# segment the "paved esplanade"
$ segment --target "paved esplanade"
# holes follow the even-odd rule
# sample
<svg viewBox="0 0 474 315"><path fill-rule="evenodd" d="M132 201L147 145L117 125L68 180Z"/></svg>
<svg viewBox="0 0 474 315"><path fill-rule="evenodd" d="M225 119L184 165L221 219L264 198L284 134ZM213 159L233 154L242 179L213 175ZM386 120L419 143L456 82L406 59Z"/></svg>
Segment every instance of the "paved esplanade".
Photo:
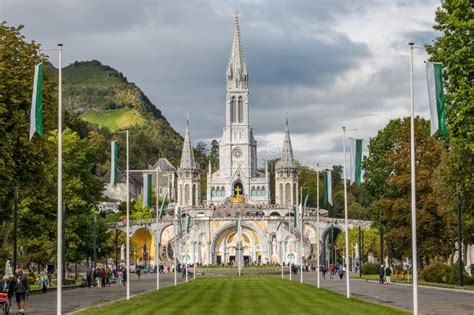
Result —
<svg viewBox="0 0 474 315"><path fill-rule="evenodd" d="M422 314L448 314L452 315L465 314L474 314L474 291L463 292L434 288L418 287L418 298L419 312ZM378 282L367 281L355 279L351 279L351 296L361 299L371 301L404 309L411 311L413 306L412 289L412 285L402 285L393 283L389 285L378 284ZM346 287L346 279L340 280L338 276L333 279L329 279L328 273L325 280L321 276L321 288L343 293L345 299ZM304 273L304 282L316 286L317 284L317 274L314 272ZM301 277L293 275L292 279L299 282Z"/></svg>
<svg viewBox="0 0 474 315"><path fill-rule="evenodd" d="M110 287L102 288L79 288L67 290L63 290L63 313L72 312L90 306L92 306L126 297L126 288L114 284ZM50 291L46 294L35 294L30 296L27 302L26 314L56 314L56 291ZM141 281L137 281L137 275L132 273L130 287L132 295L154 289L156 288L156 274L142 274ZM160 287L166 287L174 284L174 273L160 275ZM178 274L178 282L182 282L181 274ZM13 313L17 311L16 305L14 302Z"/></svg>
<svg viewBox="0 0 474 315"><path fill-rule="evenodd" d="M474 293L443 290L432 288L423 288L419 287L419 300L420 314L474 314ZM394 284L388 285L381 285L377 283L351 279L351 294L355 297L401 308L411 311L412 305L412 286ZM70 312L91 306L125 297L125 288L114 286L106 288L80 288L63 291L63 309L64 313ZM53 290L45 294L37 294L30 296L28 301L27 314L54 314L56 310L56 294ZM135 274L131 274L131 293L135 294L154 289L156 285L156 274L142 274L142 279L139 283ZM345 294L345 280L329 279L328 275L326 280L321 278L321 287L327 289ZM174 277L172 273L160 276L160 284L162 288L174 284ZM316 273L304 273L305 282L316 286ZM181 274L178 274L178 281L182 282ZM292 278L299 282L299 275ZM15 305L13 311L17 310Z"/></svg>

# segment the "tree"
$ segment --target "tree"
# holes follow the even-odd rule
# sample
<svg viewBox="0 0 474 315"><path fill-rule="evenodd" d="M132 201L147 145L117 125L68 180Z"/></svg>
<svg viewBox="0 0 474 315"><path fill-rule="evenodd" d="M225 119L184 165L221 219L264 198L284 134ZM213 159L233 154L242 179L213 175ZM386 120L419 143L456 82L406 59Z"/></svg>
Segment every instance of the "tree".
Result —
<svg viewBox="0 0 474 315"><path fill-rule="evenodd" d="M0 139L1 146L0 151L0 215L3 231L3 240L0 248L3 256L10 254L6 252L8 244L15 187L18 187L20 200L26 198L37 191L39 183L45 182L49 174L44 171L44 166L51 161L45 142L36 135L33 140L29 142L29 120L34 70L34 66L41 62L48 65L48 60L46 56L39 53L39 44L34 42L28 43L21 33L23 26L12 27L3 22L0 26ZM43 112L44 134L55 127L57 103L56 92L57 86L53 76L47 73L43 74ZM45 244L45 250L49 246Z"/></svg>
<svg viewBox="0 0 474 315"><path fill-rule="evenodd" d="M377 257L380 255L380 245L379 230L376 228L370 227L372 228L362 228L363 237L363 241L364 245L362 253L366 262L368 255L370 255ZM353 249L355 252L355 246L359 244L359 227L349 228L349 250L351 255ZM336 240L336 249L341 257L345 255L345 231L342 231L339 235ZM354 257L359 254L354 252Z"/></svg>
<svg viewBox="0 0 474 315"><path fill-rule="evenodd" d="M368 188L374 200L372 204L376 221L380 220L379 213L381 214L386 238L393 250L394 257L399 258L411 255L411 203L410 134L410 120L406 118L393 120L369 142L369 155L364 159L365 179ZM441 143L430 135L428 121L416 117L415 124L415 135L417 175L416 179L417 195L417 220L418 252L421 258L427 260L439 257L445 258L451 253L449 245L452 240L452 229L449 224L452 220L446 214L446 210L438 205L433 189L436 180L435 176L443 150ZM447 196L437 196L442 198Z"/></svg>
<svg viewBox="0 0 474 315"><path fill-rule="evenodd" d="M213 139L211 143L211 147L209 155L209 158L211 162L213 170L217 169L218 168L219 158L219 143L217 140Z"/></svg>
<svg viewBox="0 0 474 315"><path fill-rule="evenodd" d="M463 219L463 243L468 244L474 244L474 91L473 87L474 69L474 61L472 57L474 53L472 35L474 28L474 11L472 7L472 1L464 0L450 0L442 2L442 6L437 9L434 29L442 33L431 45L427 46L427 51L431 56L430 60L434 62L442 62L443 68L447 119L449 135L446 140L449 144L449 151L443 157L441 176L445 190L449 193L448 198L453 201L458 186L462 197Z"/></svg>

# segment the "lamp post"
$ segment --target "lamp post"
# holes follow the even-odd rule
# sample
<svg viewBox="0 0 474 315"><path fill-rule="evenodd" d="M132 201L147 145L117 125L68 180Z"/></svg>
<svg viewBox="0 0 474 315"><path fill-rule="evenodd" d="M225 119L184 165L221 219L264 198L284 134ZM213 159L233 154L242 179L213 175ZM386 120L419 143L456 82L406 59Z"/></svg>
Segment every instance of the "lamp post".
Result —
<svg viewBox="0 0 474 315"><path fill-rule="evenodd" d="M300 283L303 283L303 261L304 257L303 248L303 221L304 209L305 205L303 205L303 200L302 195L303 189L307 189L307 187L303 186L304 187L300 187L300 206L301 204L300 213Z"/></svg>

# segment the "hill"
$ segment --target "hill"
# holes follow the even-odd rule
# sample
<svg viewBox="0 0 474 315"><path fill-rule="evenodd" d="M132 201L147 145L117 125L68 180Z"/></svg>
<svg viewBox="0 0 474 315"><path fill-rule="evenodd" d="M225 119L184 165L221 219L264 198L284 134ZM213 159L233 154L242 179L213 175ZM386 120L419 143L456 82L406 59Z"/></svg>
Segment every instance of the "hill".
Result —
<svg viewBox="0 0 474 315"><path fill-rule="evenodd" d="M179 159L183 139L172 127L157 107L153 105L137 85L128 81L126 77L120 72L107 65L103 65L97 60L90 61L77 61L63 69L63 94L65 107L68 112L74 115L78 115L83 121L106 129L110 132L126 129L130 129L131 149L131 167L146 167L149 160L159 157L166 157L176 165Z"/></svg>

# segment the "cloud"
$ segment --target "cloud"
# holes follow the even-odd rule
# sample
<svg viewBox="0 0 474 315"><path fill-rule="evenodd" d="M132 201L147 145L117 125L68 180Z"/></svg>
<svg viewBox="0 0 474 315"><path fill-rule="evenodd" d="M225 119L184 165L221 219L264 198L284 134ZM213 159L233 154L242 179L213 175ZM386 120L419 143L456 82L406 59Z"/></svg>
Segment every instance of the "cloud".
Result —
<svg viewBox="0 0 474 315"><path fill-rule="evenodd" d="M259 147L259 158L273 158L268 152L268 144L283 142L284 118L289 117L295 156L302 161L320 161L324 165L341 163L341 127L358 128L357 134L367 143L390 119L408 115L410 106L409 91L409 52L407 43L412 41L419 44L430 43L438 34L433 31L434 12L440 1L433 0L413 1L372 1L246 0L239 3L243 47L249 69L251 121ZM0 4L0 18L13 25L24 24L26 37L41 42L45 48L54 47L59 41L64 43L64 63L96 59L115 68L141 87L150 100L160 108L177 131L183 132L187 112L191 114L191 129L193 141L220 139L224 125L225 72L230 53L234 19L234 1L208 0L193 1L177 0L140 0L134 1L114 0L53 0L33 1L3 0ZM428 56L418 49L415 53L415 97L417 114L427 117L428 111L423 62ZM55 56L50 57L55 64Z"/></svg>

